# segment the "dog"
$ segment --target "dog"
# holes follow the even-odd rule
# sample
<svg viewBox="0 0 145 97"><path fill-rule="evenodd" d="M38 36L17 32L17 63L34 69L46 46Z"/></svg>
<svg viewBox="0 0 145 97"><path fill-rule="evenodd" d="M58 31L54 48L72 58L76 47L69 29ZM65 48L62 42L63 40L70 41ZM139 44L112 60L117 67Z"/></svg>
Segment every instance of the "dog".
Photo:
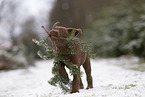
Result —
<svg viewBox="0 0 145 97"><path fill-rule="evenodd" d="M67 43L67 39L69 34L71 33L73 29L75 29L74 38L75 38L80 34L82 34L82 30L81 29L69 28L64 27L60 26L58 26L56 25L60 23L58 22L56 22L53 26L51 32L50 30L49 35L51 42L55 43L54 44L56 49L55 50L56 53L54 54L57 54L57 51L62 50L68 50L70 49ZM68 59L75 65L80 66L82 65L85 71L87 79L87 85L88 83L87 89L93 88L93 84L91 72L91 66L90 59L87 54L87 52L83 52L81 49L80 45L76 43L75 46L75 48L76 54L68 54L63 56ZM81 78L77 77L79 76L75 74L73 75L72 88L71 93L79 92L79 89L83 89L84 88ZM62 77L67 79L68 77L68 75L65 69L66 64L62 62L58 62L60 63L59 66L60 67L59 72Z"/></svg>

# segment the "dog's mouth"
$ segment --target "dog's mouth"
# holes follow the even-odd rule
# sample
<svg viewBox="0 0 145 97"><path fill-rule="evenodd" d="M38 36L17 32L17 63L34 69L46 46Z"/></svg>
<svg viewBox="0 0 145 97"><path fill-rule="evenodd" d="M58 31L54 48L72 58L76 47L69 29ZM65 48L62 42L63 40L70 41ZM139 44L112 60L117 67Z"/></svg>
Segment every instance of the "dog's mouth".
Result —
<svg viewBox="0 0 145 97"><path fill-rule="evenodd" d="M64 34L63 31L59 30L54 29L56 30L52 30L49 32L49 36L52 41L57 41L66 40L68 38L65 32Z"/></svg>
<svg viewBox="0 0 145 97"><path fill-rule="evenodd" d="M51 35L50 36L51 40L56 41L58 39L57 36Z"/></svg>

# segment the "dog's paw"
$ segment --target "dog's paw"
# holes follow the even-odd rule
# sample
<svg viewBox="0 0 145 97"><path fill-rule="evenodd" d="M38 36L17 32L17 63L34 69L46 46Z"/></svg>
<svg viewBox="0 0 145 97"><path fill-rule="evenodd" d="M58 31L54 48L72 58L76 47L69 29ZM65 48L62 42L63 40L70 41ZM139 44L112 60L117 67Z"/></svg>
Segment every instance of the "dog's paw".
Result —
<svg viewBox="0 0 145 97"><path fill-rule="evenodd" d="M79 91L71 91L70 93L72 94L73 93L79 93Z"/></svg>
<svg viewBox="0 0 145 97"><path fill-rule="evenodd" d="M80 86L80 89L84 89L84 86Z"/></svg>
<svg viewBox="0 0 145 97"><path fill-rule="evenodd" d="M94 86L89 86L85 89L92 89L93 87Z"/></svg>

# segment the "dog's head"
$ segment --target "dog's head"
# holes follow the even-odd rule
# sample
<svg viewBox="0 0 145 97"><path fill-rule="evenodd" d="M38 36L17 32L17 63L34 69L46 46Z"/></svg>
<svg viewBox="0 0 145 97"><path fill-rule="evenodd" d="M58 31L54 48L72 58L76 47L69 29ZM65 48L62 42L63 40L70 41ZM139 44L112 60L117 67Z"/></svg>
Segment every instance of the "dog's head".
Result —
<svg viewBox="0 0 145 97"><path fill-rule="evenodd" d="M49 33L50 39L54 42L59 42L60 40L60 42L65 40L69 37L67 36L73 33L72 32L74 33L74 37L75 37L79 34L82 34L82 30L81 29L69 28L64 27L60 26L58 26L56 25L60 22L57 22L53 25L52 29Z"/></svg>

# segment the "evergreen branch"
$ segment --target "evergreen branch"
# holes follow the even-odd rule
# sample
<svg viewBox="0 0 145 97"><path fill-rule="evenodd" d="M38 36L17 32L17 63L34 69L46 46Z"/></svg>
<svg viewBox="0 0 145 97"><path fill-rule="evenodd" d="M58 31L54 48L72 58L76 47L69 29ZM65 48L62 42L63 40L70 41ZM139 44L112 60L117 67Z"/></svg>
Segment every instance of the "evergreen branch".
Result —
<svg viewBox="0 0 145 97"><path fill-rule="evenodd" d="M40 51L37 52L37 53L41 58L45 60L52 59L53 59L55 55L50 53L46 55L45 55Z"/></svg>
<svg viewBox="0 0 145 97"><path fill-rule="evenodd" d="M43 28L48 35L49 36L50 36L48 31L46 30L44 26L41 26L41 28Z"/></svg>
<svg viewBox="0 0 145 97"><path fill-rule="evenodd" d="M39 46L42 46L47 49L49 49L49 47L47 41L48 38L44 38L46 39L39 40L39 41L35 39L33 39L31 40Z"/></svg>
<svg viewBox="0 0 145 97"><path fill-rule="evenodd" d="M41 26L41 28L43 28L48 35L49 38L51 36L47 30L46 30L44 26ZM51 41L51 37L50 40L52 44L54 50L55 50L55 46L52 40Z"/></svg>

